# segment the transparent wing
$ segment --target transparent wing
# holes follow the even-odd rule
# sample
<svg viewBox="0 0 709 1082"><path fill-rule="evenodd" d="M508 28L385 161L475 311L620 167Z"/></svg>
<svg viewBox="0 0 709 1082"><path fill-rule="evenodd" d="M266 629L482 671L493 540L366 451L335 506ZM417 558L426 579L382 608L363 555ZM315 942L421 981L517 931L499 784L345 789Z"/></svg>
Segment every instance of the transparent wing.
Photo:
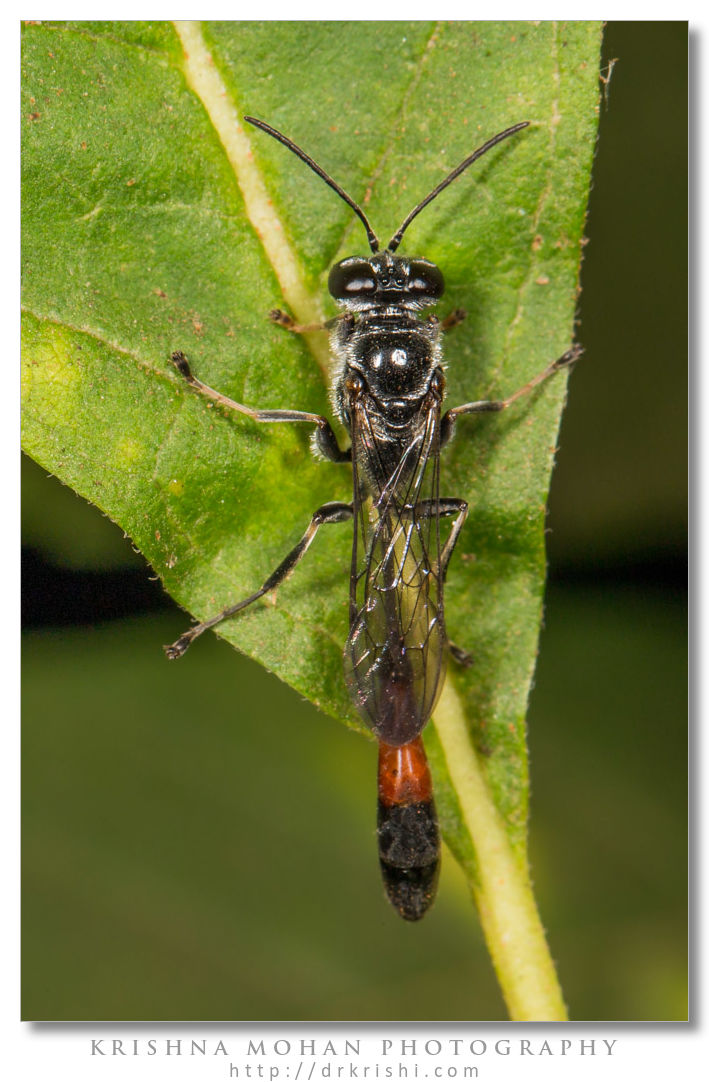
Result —
<svg viewBox="0 0 709 1082"><path fill-rule="evenodd" d="M422 731L432 712L441 687L447 640L443 616L438 503L440 431L440 406L437 400L426 404L408 430L408 440L396 444L377 435L368 411L356 404L352 413L352 427L356 524L352 567L350 632L344 652L345 676L352 698L364 719L381 741L396 746L409 742Z"/></svg>

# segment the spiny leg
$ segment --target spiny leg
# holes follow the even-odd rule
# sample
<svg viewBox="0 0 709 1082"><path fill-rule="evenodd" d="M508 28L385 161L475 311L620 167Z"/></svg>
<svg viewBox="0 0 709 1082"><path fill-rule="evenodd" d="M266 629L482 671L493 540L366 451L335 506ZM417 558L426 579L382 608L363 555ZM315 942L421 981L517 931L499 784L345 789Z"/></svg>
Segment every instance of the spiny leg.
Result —
<svg viewBox="0 0 709 1082"><path fill-rule="evenodd" d="M327 418L321 415L304 411L275 409L271 410L259 410L240 404L205 384L192 373L189 362L182 351L176 351L171 356L171 360L180 374L195 391L222 406L240 413L257 422L266 423L305 422L317 425L316 440L318 449L329 461L340 462L351 462L351 448L341 450L334 432Z"/></svg>
<svg viewBox="0 0 709 1082"><path fill-rule="evenodd" d="M462 308L456 308L441 320L437 315L433 314L427 317L427 322L436 327L442 332L447 332L465 320L467 316L466 310Z"/></svg>
<svg viewBox="0 0 709 1082"><path fill-rule="evenodd" d="M295 334L303 334L318 331L324 331L329 330L343 317L337 316L325 321L318 321L307 324L299 324L288 313L281 309L276 308L269 311L269 319L273 322Z"/></svg>
<svg viewBox="0 0 709 1082"><path fill-rule="evenodd" d="M416 518L431 518L434 514L443 517L457 516L454 522L449 536L440 555L439 566L441 578L445 580L448 564L459 535L467 517L468 511L468 503L463 499L441 497L435 500L427 499L420 501L415 505L414 514ZM403 509L410 514L412 504Z"/></svg>
<svg viewBox="0 0 709 1082"><path fill-rule="evenodd" d="M309 547L321 525L342 522L352 517L353 509L351 504L333 502L322 505L312 516L310 524L302 538L260 588L255 593L223 610L215 616L194 626L184 633L173 644L163 647L169 659L176 659L182 656L194 640L205 631L236 614L266 594L277 589L290 575Z"/></svg>
<svg viewBox="0 0 709 1082"><path fill-rule="evenodd" d="M434 512L443 517L456 516L449 536L440 555L441 580L445 581L448 565L454 548L468 514L468 503L462 499L441 497L437 500L424 500L416 504L415 512L418 517L430 517ZM457 663L466 668L470 667L473 662L472 655L449 639L448 648L451 655Z"/></svg>
<svg viewBox="0 0 709 1082"><path fill-rule="evenodd" d="M444 414L441 424L441 447L449 441L453 433L458 416L465 414L488 412L498 412L506 409L516 401L529 393L539 385L562 369L571 365L583 354L583 348L579 345L575 345L560 357L549 365L526 384L508 397L502 400L485 400L467 403L450 409Z"/></svg>
<svg viewBox="0 0 709 1082"><path fill-rule="evenodd" d="M473 664L473 656L467 651L460 647L449 639L448 642L448 649L451 656L457 664L464 668L470 668Z"/></svg>
<svg viewBox="0 0 709 1082"><path fill-rule="evenodd" d="M446 332L450 330L464 321L467 315L466 310L462 308L457 308L453 310L441 321L440 326L441 331Z"/></svg>

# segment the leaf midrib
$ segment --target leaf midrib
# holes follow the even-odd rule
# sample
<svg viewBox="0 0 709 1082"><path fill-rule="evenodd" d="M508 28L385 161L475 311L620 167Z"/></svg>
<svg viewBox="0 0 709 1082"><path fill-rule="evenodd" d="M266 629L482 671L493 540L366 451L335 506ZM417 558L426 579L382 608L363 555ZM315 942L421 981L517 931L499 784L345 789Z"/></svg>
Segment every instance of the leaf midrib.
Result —
<svg viewBox="0 0 709 1082"><path fill-rule="evenodd" d="M245 214L262 246L267 260L274 271L287 304L299 323L306 324L323 321L324 315L319 299L307 289L297 255L288 240L286 231L269 196L264 179L251 150L251 143L242 126L240 111L214 63L203 36L200 23L192 21L176 21L174 25L183 48L183 70L187 84L201 103L223 147L244 201ZM330 368L328 343L321 334L303 335L325 378Z"/></svg>

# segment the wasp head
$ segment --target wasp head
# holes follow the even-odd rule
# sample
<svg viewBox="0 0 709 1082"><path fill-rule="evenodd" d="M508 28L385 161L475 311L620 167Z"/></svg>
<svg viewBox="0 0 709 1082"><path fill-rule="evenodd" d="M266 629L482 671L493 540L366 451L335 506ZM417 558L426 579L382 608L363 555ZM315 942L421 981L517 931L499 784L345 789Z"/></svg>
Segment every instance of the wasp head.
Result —
<svg viewBox="0 0 709 1082"><path fill-rule="evenodd" d="M403 307L417 310L435 303L443 294L445 287L443 275L437 265L425 259L416 259L395 255L387 250L368 257L349 257L334 265L329 276L329 290L334 299L351 311L359 311L370 308L390 305Z"/></svg>

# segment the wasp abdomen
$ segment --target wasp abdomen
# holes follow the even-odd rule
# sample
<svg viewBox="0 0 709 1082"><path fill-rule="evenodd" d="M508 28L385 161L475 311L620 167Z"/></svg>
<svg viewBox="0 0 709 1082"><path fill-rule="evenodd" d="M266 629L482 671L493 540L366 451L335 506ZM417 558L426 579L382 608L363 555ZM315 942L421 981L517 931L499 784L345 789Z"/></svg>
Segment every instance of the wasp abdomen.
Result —
<svg viewBox="0 0 709 1082"><path fill-rule="evenodd" d="M404 919L412 921L421 919L433 901L437 884L440 860L440 842L429 768L422 740L418 737L407 744L396 748L380 742L378 784L378 835L380 864L385 888L390 902Z"/></svg>

